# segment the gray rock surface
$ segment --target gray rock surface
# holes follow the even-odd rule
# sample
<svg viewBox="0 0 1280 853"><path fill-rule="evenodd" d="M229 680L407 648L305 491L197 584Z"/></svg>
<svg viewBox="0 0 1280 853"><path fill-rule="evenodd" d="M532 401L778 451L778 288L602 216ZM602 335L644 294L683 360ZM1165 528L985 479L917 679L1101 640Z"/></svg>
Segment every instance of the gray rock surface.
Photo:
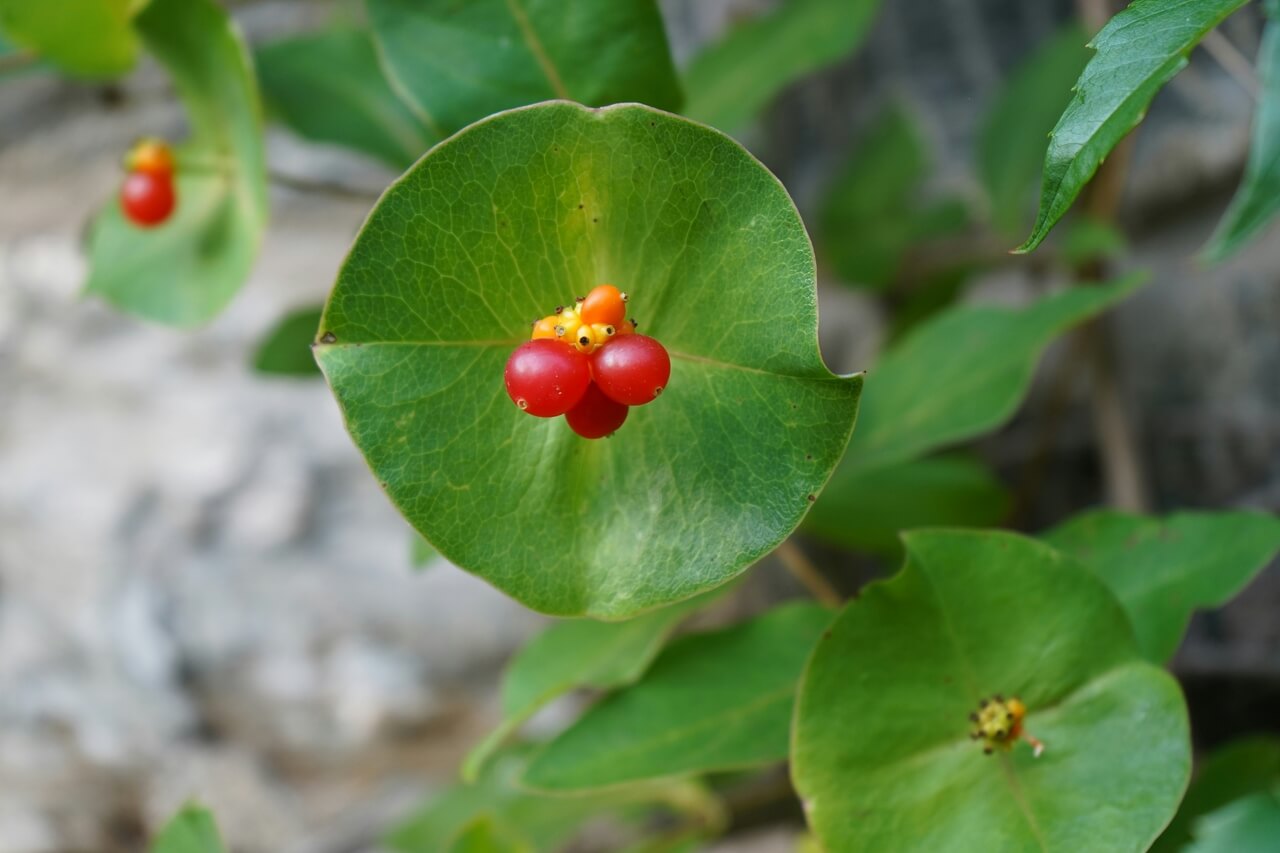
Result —
<svg viewBox="0 0 1280 853"><path fill-rule="evenodd" d="M220 319L193 333L147 326L77 294L85 275L82 225L119 182L118 155L141 132L179 137L183 120L162 75L147 67L113 96L41 75L0 83L0 658L0 853L137 850L142 836L189 796L216 808L229 841L242 853L320 853L371 850L381 828L451 776L457 759L490 721L498 665L542 620L442 561L423 572L410 571L408 529L380 492L343 430L336 408L321 382L261 378L246 367L257 339L289 308L322 300L369 202L276 189L263 255L245 289ZM1142 263L1156 268L1158 282L1117 313L1112 325L1156 505L1280 507L1280 248L1273 235L1222 269L1205 274L1187 258L1214 223L1202 195L1229 189L1243 151L1250 103L1214 65L1198 60L1160 100L1141 138L1129 213ZM976 108L1029 44L1047 32L1070 4L914 0L890 3L864 54L793 91L756 133L759 149L808 209L861 126L889 92L916 102L940 153L940 182L963 188ZM1280 637L1266 627L1280 594L1274 572L1252 595L1184 652L1188 664L1245 660L1274 672ZM883 323L875 300L823 281L823 346L835 368L865 368L879 344ZM295 176L379 188L391 177L369 163L271 133L272 167ZM769 5L765 0L666 0L675 50L682 59L739 13ZM1097 475L1079 471L1092 443L1088 420L1077 405L1063 422L1054 471L1072 500L1097 499ZM254 38L290 30L322 14L302 3L251 3L236 12ZM1042 392L989 452L1007 469L1024 463L1034 444ZM790 850L792 832L718 845L717 850ZM1021 299L1035 283L1017 277L984 282L983 292ZM1244 44L1254 31L1245 20L1234 36Z"/></svg>

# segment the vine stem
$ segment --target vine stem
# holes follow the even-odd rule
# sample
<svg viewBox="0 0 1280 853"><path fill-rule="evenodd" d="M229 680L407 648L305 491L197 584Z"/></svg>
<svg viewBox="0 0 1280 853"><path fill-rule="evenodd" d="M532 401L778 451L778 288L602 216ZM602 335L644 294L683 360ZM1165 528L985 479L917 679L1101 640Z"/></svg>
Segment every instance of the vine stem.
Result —
<svg viewBox="0 0 1280 853"><path fill-rule="evenodd" d="M791 539L787 539L777 546L774 553L786 568L810 593L818 602L829 608L837 609L843 605L843 598L838 591L816 567L799 546Z"/></svg>
<svg viewBox="0 0 1280 853"><path fill-rule="evenodd" d="M1135 431L1116 377L1116 356L1113 339L1108 332L1108 317L1104 315L1088 322L1075 333L1075 338L1087 357L1092 380L1090 389L1094 430L1103 464L1107 501L1112 507L1142 513L1148 506L1143 468L1134 437ZM1084 191L1083 209L1093 219L1116 224L1135 137L1131 135L1115 146ZM1078 8L1089 32L1096 32L1104 26L1112 11L1111 0L1078 0ZM1083 264L1075 273L1084 281L1101 282L1108 272L1104 261Z"/></svg>
<svg viewBox="0 0 1280 853"><path fill-rule="evenodd" d="M0 73L6 73L22 69L39 61L39 56L35 51L29 50L24 50L6 54L0 57Z"/></svg>
<svg viewBox="0 0 1280 853"><path fill-rule="evenodd" d="M1212 29L1202 40L1201 44L1212 58L1257 102L1260 95L1260 85L1252 64L1230 40L1217 29Z"/></svg>

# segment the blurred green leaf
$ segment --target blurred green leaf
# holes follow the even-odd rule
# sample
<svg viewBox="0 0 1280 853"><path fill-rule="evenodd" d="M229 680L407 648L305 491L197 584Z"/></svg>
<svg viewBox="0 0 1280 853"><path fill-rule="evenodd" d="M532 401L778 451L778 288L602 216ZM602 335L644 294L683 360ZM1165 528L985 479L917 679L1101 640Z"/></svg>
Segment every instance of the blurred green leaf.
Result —
<svg viewBox="0 0 1280 853"><path fill-rule="evenodd" d="M121 76L135 65L138 53L138 40L130 26L130 18L137 10L137 0L0 0L0 27L14 43L34 52L68 74L92 78Z"/></svg>
<svg viewBox="0 0 1280 853"><path fill-rule="evenodd" d="M150 849L151 853L227 853L220 837L212 813L194 804L187 804L170 819L153 841Z"/></svg>
<svg viewBox="0 0 1280 853"><path fill-rule="evenodd" d="M714 591L622 622L607 623L590 620L565 620L556 622L530 641L508 664L502 683L502 723L468 754L462 769L463 779L473 780L486 760L531 716L555 698L577 688L612 689L632 683L644 673L678 623L718 595L720 590Z"/></svg>
<svg viewBox="0 0 1280 853"><path fill-rule="evenodd" d="M447 853L535 853L535 849L528 843L498 825L491 815L480 815L467 824L449 844Z"/></svg>
<svg viewBox="0 0 1280 853"><path fill-rule="evenodd" d="M1153 662L1164 663L1176 652L1194 609L1219 606L1233 598L1280 550L1280 518L1248 512L1178 513L1159 520L1104 509L1078 515L1043 535L1045 541L1077 557L1097 573L1127 609L1144 654Z"/></svg>
<svg viewBox="0 0 1280 853"><path fill-rule="evenodd" d="M796 681L813 646L830 621L830 611L808 603L786 604L750 621L723 630L685 636L670 643L640 682L606 697L533 757L524 775L524 784L539 790L564 791L607 787L626 783L759 765L784 759L788 752L788 735Z"/></svg>
<svg viewBox="0 0 1280 853"><path fill-rule="evenodd" d="M443 556L535 609L555 615L623 619L705 592L737 576L795 530L844 450L857 409L861 378L832 376L818 353L813 251L793 203L777 180L732 139L692 121L633 104L594 111L557 101L488 118L436 148L387 191L358 236L326 306L318 357L355 441L395 504ZM561 419L531 418L514 407L501 384L504 363L529 333L529 321L600 282L614 282L630 294L629 313L672 353L672 377L659 401L632 409L625 427L607 441L580 440Z"/></svg>
<svg viewBox="0 0 1280 853"><path fill-rule="evenodd" d="M1266 24L1259 49L1257 63L1260 88L1248 158L1242 183L1204 252L1205 259L1214 262L1227 258L1259 235L1280 209L1280 19L1273 19Z"/></svg>
<svg viewBox="0 0 1280 853"><path fill-rule="evenodd" d="M262 373L308 377L321 375L311 351L311 345L315 339L322 315L322 307L306 307L290 312L272 329L260 344L254 356L254 369Z"/></svg>
<svg viewBox="0 0 1280 853"><path fill-rule="evenodd" d="M995 428L1012 415L1024 397L1042 350L1059 334L1130 295L1146 277L1137 273L1108 284L1077 287L1045 297L1021 310L979 306L962 306L950 309L918 327L881 356L868 375L856 433L835 476L842 479L853 472L905 461Z"/></svg>
<svg viewBox="0 0 1280 853"><path fill-rule="evenodd" d="M687 96L686 115L727 131L737 130L754 116L788 85L849 55L862 43L880 7L880 0L785 0L775 12L734 26L723 37L695 56L684 74Z"/></svg>
<svg viewBox="0 0 1280 853"><path fill-rule="evenodd" d="M803 678L796 710L792 774L810 825L828 851L952 850L964 850L1087 851L1143 850L1171 818L1186 785L1191 755L1186 709L1177 683L1166 672L1142 660L1122 608L1096 578L1065 556L1031 539L997 532L918 531L906 535L907 562L897 577L867 586L818 644ZM982 743L970 740L970 716L992 694L1021 697L1028 709L1024 727L1046 745L1040 758L1025 743L984 756Z"/></svg>
<svg viewBox="0 0 1280 853"><path fill-rule="evenodd" d="M1071 97L1073 84L1080 75L1091 55L1086 46L1087 36L1078 24L1073 23L1038 47L1027 60L1009 75L983 122L977 143L978 172L986 188L993 225L1004 234L1014 238L1025 227L1029 204L1044 161L1049 134Z"/></svg>
<svg viewBox="0 0 1280 853"><path fill-rule="evenodd" d="M492 113L549 99L569 99L592 107L634 101L667 110L678 110L682 97L656 0L366 0L369 18L388 80L436 137L445 137Z"/></svg>
<svg viewBox="0 0 1280 853"><path fill-rule="evenodd" d="M135 19L135 26L148 49L169 71L185 105L191 127L191 139L178 151L177 208L169 220L156 228L142 229L125 220L116 198L95 219L90 239L90 275L85 291L98 294L122 310L162 323L189 326L209 320L226 305L245 281L258 250L267 217L267 197L260 106L248 58L238 32L224 12L209 0L153 0Z"/></svg>
<svg viewBox="0 0 1280 853"><path fill-rule="evenodd" d="M440 138L428 130L394 92L383 74L371 35L365 30L344 27L293 37L259 47L255 52L255 60L264 95L273 113L298 134L311 140L338 144L376 157L399 170L407 167Z"/></svg>
<svg viewBox="0 0 1280 853"><path fill-rule="evenodd" d="M586 821L601 815L638 807L674 803L670 808L681 808L681 800L706 795L690 790L698 786L691 784L632 785L609 791L570 797L544 796L524 790L516 784L527 763L531 747L508 749L488 763L475 784L458 784L445 790L403 824L390 832L384 844L399 853L439 853L477 818L487 815L501 831L527 840L537 850L555 849L573 836Z"/></svg>
<svg viewBox="0 0 1280 853"><path fill-rule="evenodd" d="M1076 216L1066 228L1061 241L1061 250L1064 262L1073 268L1119 256L1127 247L1127 242L1123 234L1115 224L1086 216Z"/></svg>
<svg viewBox="0 0 1280 853"><path fill-rule="evenodd" d="M848 474L834 477L806 518L803 529L816 536L838 545L892 559L901 555L900 531L935 526L960 527L984 527L998 524L1008 512L1011 499L1003 486L980 460L960 453L903 462L867 470L851 469Z"/></svg>
<svg viewBox="0 0 1280 853"><path fill-rule="evenodd" d="M1029 252L1038 246L1056 222L1062 217L1113 147L1141 121L1154 95L1187 64L1187 54L1207 33L1248 0L1136 0L1109 21L1090 44L1097 51L1076 83L1075 94L1053 130L1046 154L1039 210L1031 234L1017 252Z"/></svg>
<svg viewBox="0 0 1280 853"><path fill-rule="evenodd" d="M825 257L842 279L847 283L880 289L892 283L907 249L919 242L959 230L967 224L967 210L959 201L951 200L922 204L916 194L929 166L927 152L906 111L892 106L878 119L826 193L819 214L820 244Z"/></svg>
<svg viewBox="0 0 1280 853"><path fill-rule="evenodd" d="M419 534L416 531L411 534L411 547L410 558L412 566L416 568L422 568L434 558L438 555L434 548Z"/></svg>
<svg viewBox="0 0 1280 853"><path fill-rule="evenodd" d="M1201 818L1195 825L1195 841L1186 849L1188 853L1274 853L1280 843L1280 788L1250 795Z"/></svg>
<svg viewBox="0 0 1280 853"><path fill-rule="evenodd" d="M1197 819L1251 793L1268 790L1280 783L1280 738L1268 736L1247 738L1230 743L1210 754L1199 768L1175 817L1151 849L1152 853L1176 853L1192 840L1192 826Z"/></svg>

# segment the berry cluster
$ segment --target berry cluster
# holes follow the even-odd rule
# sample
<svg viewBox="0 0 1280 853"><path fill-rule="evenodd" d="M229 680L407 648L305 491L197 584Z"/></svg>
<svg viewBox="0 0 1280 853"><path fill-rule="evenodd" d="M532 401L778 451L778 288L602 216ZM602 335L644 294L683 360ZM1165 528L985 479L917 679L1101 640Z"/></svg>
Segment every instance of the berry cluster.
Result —
<svg viewBox="0 0 1280 853"><path fill-rule="evenodd" d="M120 203L125 216L136 225L146 228L157 226L168 219L177 203L174 182L175 161L171 150L162 140L144 139L134 145L124 161L128 173L121 188Z"/></svg>
<svg viewBox="0 0 1280 853"><path fill-rule="evenodd" d="M602 283L571 306L564 306L533 324L532 339L514 350L505 367L505 384L509 396L521 410L538 417L564 416L575 434L592 440L610 435L624 423L630 406L648 404L664 390L670 375L670 358L664 347L654 339L637 333L635 321L625 318L627 296L612 285Z"/></svg>
<svg viewBox="0 0 1280 853"><path fill-rule="evenodd" d="M1017 740L1024 739L1032 746L1034 755L1038 757L1044 749L1043 743L1023 730L1023 723L1027 710L1025 704L1015 696L1007 700L999 693L989 699L981 700L978 710L968 715L973 727L970 732L971 739L983 741L983 752L990 755L997 747L1008 751Z"/></svg>

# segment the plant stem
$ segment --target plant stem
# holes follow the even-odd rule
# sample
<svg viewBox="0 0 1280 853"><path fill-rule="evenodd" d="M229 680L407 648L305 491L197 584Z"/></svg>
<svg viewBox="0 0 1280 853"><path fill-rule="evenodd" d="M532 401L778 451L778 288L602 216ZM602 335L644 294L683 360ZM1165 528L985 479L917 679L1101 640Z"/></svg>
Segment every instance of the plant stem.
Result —
<svg viewBox="0 0 1280 853"><path fill-rule="evenodd" d="M1207 52L1255 101L1259 98L1260 92L1259 82L1252 64L1229 39L1215 28L1205 36L1201 43Z"/></svg>
<svg viewBox="0 0 1280 853"><path fill-rule="evenodd" d="M319 194L342 198L359 199L368 201L377 199L381 195L379 191L356 187L336 182L314 180L271 171L268 176L271 183L276 185L303 192Z"/></svg>
<svg viewBox="0 0 1280 853"><path fill-rule="evenodd" d="M810 593L818 602L835 610L843 605L843 598L838 591L810 560L800 547L791 539L787 539L778 546L774 553L787 569Z"/></svg>
<svg viewBox="0 0 1280 853"><path fill-rule="evenodd" d="M1092 382L1090 389L1095 433L1103 465L1107 501L1112 507L1141 513L1147 505L1144 473L1134 439L1134 430L1116 378L1116 358L1113 341L1108 332L1108 317L1104 315L1088 322L1075 333L1077 342L1085 353L1091 369ZM1094 219L1115 224L1123 191L1134 140L1132 134L1115 146L1084 191L1083 210ZM1111 0L1078 0L1077 8L1089 32L1096 32L1104 26L1113 11ZM1104 279L1108 271L1104 260L1084 265L1075 271L1081 280L1097 282Z"/></svg>
<svg viewBox="0 0 1280 853"><path fill-rule="evenodd" d="M14 52L0 56L0 74L20 70L39 61L39 57L37 53L31 50L23 50Z"/></svg>

